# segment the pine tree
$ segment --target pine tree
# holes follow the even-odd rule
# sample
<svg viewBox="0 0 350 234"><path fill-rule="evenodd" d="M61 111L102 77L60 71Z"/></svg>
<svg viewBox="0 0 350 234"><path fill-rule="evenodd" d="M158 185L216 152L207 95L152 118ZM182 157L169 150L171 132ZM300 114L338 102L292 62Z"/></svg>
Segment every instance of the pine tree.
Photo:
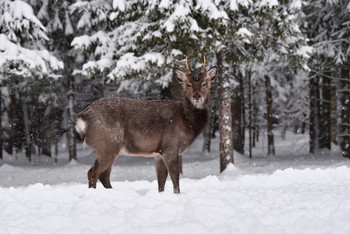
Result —
<svg viewBox="0 0 350 234"><path fill-rule="evenodd" d="M336 102L332 101L332 91L338 82L339 87L337 93L338 99L340 104L338 116L340 116L338 139L342 154L346 157L348 157L350 150L348 145L349 141L348 95L347 81L349 77L348 67L349 47L350 42L348 38L350 31L348 25L350 25L350 18L348 13L350 8L348 1L310 1L308 5L304 8L305 16L305 26L304 30L310 39L310 43L314 48L315 52L310 60L310 66L312 70L310 74L310 92L312 92L310 98L310 152L314 153L316 149L326 148L330 149L331 143L331 133L335 128L332 124L331 110L335 108ZM335 79L333 77L340 77Z"/></svg>
<svg viewBox="0 0 350 234"><path fill-rule="evenodd" d="M35 15L31 6L22 1L9 1L5 0L0 3L0 49L1 53L0 66L0 72L3 78L1 85L8 87L11 102L6 113L10 122L9 126L5 126L1 129L10 128L11 132L17 133L7 139L7 145L6 150L11 153L14 146L21 148L24 146L27 158L31 160L33 137L32 124L29 117L32 113L28 107L29 103L37 93L35 93L36 88L35 84L44 80L49 80L56 76L53 71L63 69L63 63L44 49L44 42L49 40L45 32L45 28ZM14 111L16 107L19 111ZM2 136L6 135L2 132Z"/></svg>
<svg viewBox="0 0 350 234"><path fill-rule="evenodd" d="M274 115L283 110L278 110L276 103L285 97L285 92L289 91L283 87L288 84L290 79L293 79L299 70L308 68L306 63L311 49L306 44L306 39L300 31L297 19L301 9L298 1L270 2L262 1L254 4L254 6L249 14L254 15L251 32L253 32L252 41L252 45L249 52L257 55L250 60L253 76L252 82L263 82L265 87L266 115L268 141L267 154L274 154L274 133L273 129ZM291 71L290 67L295 67ZM260 79L255 81L256 77Z"/></svg>
<svg viewBox="0 0 350 234"><path fill-rule="evenodd" d="M64 88L57 92L63 92L67 95L59 96L62 100L63 106L51 105L55 103L47 103L47 110L51 110L48 116L46 125L48 130L53 129L56 131L52 133L48 132L49 138L43 143L43 150L46 154L51 155L51 137L57 146L58 141L58 137L60 134L60 129L56 129L51 126L57 126L57 118L56 114L64 111L66 122L63 130L67 133L67 141L69 160L77 159L76 149L75 118L75 112L74 108L75 104L75 89L76 75L74 72L80 64L79 64L81 56L77 51L73 50L70 44L76 34L75 22L78 20L78 16L71 12L70 6L75 2L74 0L70 1L36 0L30 0L38 13L38 17L47 28L48 34L51 39L46 45L64 62L64 69L62 73L63 79L61 79L61 84Z"/></svg>

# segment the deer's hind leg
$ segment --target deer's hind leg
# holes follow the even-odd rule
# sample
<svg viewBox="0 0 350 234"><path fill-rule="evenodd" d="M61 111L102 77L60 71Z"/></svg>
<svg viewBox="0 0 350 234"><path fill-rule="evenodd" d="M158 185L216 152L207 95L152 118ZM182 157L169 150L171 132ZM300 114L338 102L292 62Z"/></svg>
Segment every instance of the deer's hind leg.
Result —
<svg viewBox="0 0 350 234"><path fill-rule="evenodd" d="M97 150L96 155L96 159L93 166L92 166L88 172L89 188L96 188L96 184L98 179L99 179L105 188L112 188L111 184L110 183L110 175L113 164L117 155L114 151L108 151L98 152Z"/></svg>
<svg viewBox="0 0 350 234"><path fill-rule="evenodd" d="M104 171L103 171L99 177L100 182L102 183L105 188L112 188L110 181L110 176L112 168L114 164L115 160L113 160L113 161L109 167Z"/></svg>

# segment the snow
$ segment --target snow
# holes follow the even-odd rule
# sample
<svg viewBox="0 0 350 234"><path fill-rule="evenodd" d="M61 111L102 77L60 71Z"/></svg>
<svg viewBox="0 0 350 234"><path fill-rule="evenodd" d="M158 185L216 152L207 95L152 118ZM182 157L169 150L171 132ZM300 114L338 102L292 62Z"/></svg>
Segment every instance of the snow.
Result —
<svg viewBox="0 0 350 234"><path fill-rule="evenodd" d="M293 0L290 5L290 8L294 10L300 10L302 8L303 2L304 1L298 0Z"/></svg>
<svg viewBox="0 0 350 234"><path fill-rule="evenodd" d="M297 50L296 55L303 57L307 59L310 58L310 57L313 52L313 48L309 46L302 46Z"/></svg>
<svg viewBox="0 0 350 234"><path fill-rule="evenodd" d="M114 189L106 190L99 183L96 190L88 189L86 173L93 161L93 154L89 148L79 150L79 161L68 163L64 154L58 156L58 163L54 164L46 158L37 157L34 164L28 164L17 155L13 156L6 155L0 167L0 226L3 233L154 233L284 233L350 233L350 224L347 219L350 214L350 161L344 158L336 151L325 151L313 156L306 153L308 149L304 147L308 140L306 135L287 133L285 141L276 134L275 139L277 143L276 150L280 156L265 157L266 135L262 136L250 159L235 152L235 165L229 165L223 174L219 173L217 138L215 138L213 153L201 153L202 138L199 138L184 156L183 174L180 179L181 195L173 194L171 180L167 180L165 192L158 193L153 159L134 157L119 157L111 175Z"/></svg>
<svg viewBox="0 0 350 234"><path fill-rule="evenodd" d="M164 9L170 8L170 1L168 0L161 0L160 5L159 3L159 8L166 8Z"/></svg>
<svg viewBox="0 0 350 234"><path fill-rule="evenodd" d="M189 4L186 0L182 0L175 6L175 10L169 17L165 22L163 27L165 28L167 32L172 32L174 31L176 22L182 22L191 17L186 17L190 15L190 8Z"/></svg>
<svg viewBox="0 0 350 234"><path fill-rule="evenodd" d="M126 4L124 0L123 0L113 0L113 9L117 9L123 12L124 10L125 12Z"/></svg>
<svg viewBox="0 0 350 234"><path fill-rule="evenodd" d="M156 53L152 52L154 53L149 53L145 54L140 57L135 56L134 53L127 53L120 57L121 58L117 61L116 66L113 70L109 75L110 78L113 79L113 77L124 77L130 70L137 71L137 72L145 69L148 63L153 63L160 67L164 64L164 58L162 54L160 53Z"/></svg>
<svg viewBox="0 0 350 234"><path fill-rule="evenodd" d="M251 43L250 40L250 39L253 35L248 29L243 27L244 28L241 28L235 33L239 36L243 38L243 41L249 44Z"/></svg>
<svg viewBox="0 0 350 234"><path fill-rule="evenodd" d="M267 7L272 8L278 6L278 1L276 0L262 0L259 2L259 6L262 8L263 7Z"/></svg>
<svg viewBox="0 0 350 234"><path fill-rule="evenodd" d="M214 3L210 0L198 0L197 3L196 10L199 10L199 8L202 12L203 13L207 12L209 19L215 19L215 20L219 19L223 19L228 20L229 18L226 12L224 11L222 11L217 8L215 3Z"/></svg>
<svg viewBox="0 0 350 234"><path fill-rule="evenodd" d="M19 20L26 19L33 22L37 25L43 30L45 31L45 28L39 20L35 17L32 7L28 4L22 1L18 0L14 1L15 2L10 3L10 10L11 14L14 18Z"/></svg>
<svg viewBox="0 0 350 234"><path fill-rule="evenodd" d="M63 68L63 62L59 61L56 57L52 56L47 50L30 50L22 47L12 42L8 39L6 35L0 33L0 66L4 66L4 65L8 64L8 61L22 62L31 69L35 69L39 67L41 68L42 72L47 73L50 69L57 70ZM31 71L25 69L16 71L15 72L20 75L29 75L26 73Z"/></svg>
<svg viewBox="0 0 350 234"><path fill-rule="evenodd" d="M237 0L231 0L230 3L230 10L235 11L239 10L238 9L238 7Z"/></svg>

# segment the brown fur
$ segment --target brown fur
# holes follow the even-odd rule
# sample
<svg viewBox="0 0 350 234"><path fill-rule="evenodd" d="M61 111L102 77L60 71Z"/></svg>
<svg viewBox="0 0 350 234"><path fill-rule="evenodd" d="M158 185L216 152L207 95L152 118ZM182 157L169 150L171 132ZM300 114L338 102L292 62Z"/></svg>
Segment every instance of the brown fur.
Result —
<svg viewBox="0 0 350 234"><path fill-rule="evenodd" d="M192 74L187 75L178 69L175 69L175 75L184 85L185 94L184 103L179 103L168 101L147 101L128 99L113 97L100 99L93 103L78 115L77 120L76 130L96 152L96 159L94 164L88 172L89 186L95 188L98 178L106 188L111 188L110 179L110 172L116 158L119 154L147 156L155 157L155 161L159 191L163 191L168 172L169 172L173 183L175 193L179 193L179 157L185 152L196 137L200 134L207 124L208 116L209 93L210 81L216 77L216 68L214 66L215 72L210 75L208 73ZM199 96L202 101L197 101Z"/></svg>

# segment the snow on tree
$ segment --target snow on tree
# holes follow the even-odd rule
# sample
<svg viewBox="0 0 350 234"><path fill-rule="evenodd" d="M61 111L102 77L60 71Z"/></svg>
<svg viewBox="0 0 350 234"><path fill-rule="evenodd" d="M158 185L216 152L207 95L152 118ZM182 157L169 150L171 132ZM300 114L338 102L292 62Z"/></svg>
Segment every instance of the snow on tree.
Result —
<svg viewBox="0 0 350 234"><path fill-rule="evenodd" d="M278 102L283 101L283 97L286 96L286 92L290 92L284 86L294 79L299 69L308 69L306 64L311 48L306 45L306 39L300 31L297 19L301 9L296 1L289 1L281 3L261 1L254 4L248 14L253 16L250 22L251 27L250 30L252 33L247 53L256 55L247 60L247 65L251 68L252 76L252 82L258 85L265 85L266 112L268 141L267 154L275 154L273 125L274 117L278 112L284 112L283 108L279 110L273 107Z"/></svg>
<svg viewBox="0 0 350 234"><path fill-rule="evenodd" d="M310 39L310 44L314 49L314 53L310 61L311 72L310 73L310 152L314 153L317 149L326 148L330 149L331 144L331 140L336 141L331 135L338 129L337 140L339 142L342 154L346 157L350 156L349 138L349 111L350 107L347 100L350 100L348 95L349 65L349 28L350 22L348 1L311 1L304 9L305 16L304 21L304 31ZM337 88L337 96L340 104L338 114L332 114L332 110L336 110L337 102L331 97L335 92ZM340 119L338 128L333 124ZM340 118L335 117L340 115Z"/></svg>
<svg viewBox="0 0 350 234"><path fill-rule="evenodd" d="M77 160L76 145L76 139L74 125L75 127L75 112L74 108L75 104L75 86L76 80L74 70L79 66L82 59L80 54L73 50L70 44L76 32L75 23L77 20L78 16L72 14L69 7L76 1L33 0L32 0L31 1L38 11L38 16L46 27L51 39L46 45L62 60L64 64L63 77L62 81L65 94L62 99L65 105L64 110L65 119L66 123L64 127L67 133L67 141L69 160ZM46 148L50 149L50 143L48 143ZM55 136L54 138L55 142L57 139ZM54 122L54 120L50 120L50 122Z"/></svg>
<svg viewBox="0 0 350 234"><path fill-rule="evenodd" d="M49 40L45 32L45 28L42 24L36 17L31 6L22 1L11 1L5 0L0 3L0 56L0 62L1 72L23 76L30 76L34 72L36 76L42 76L45 74L49 74L54 70L58 70L63 68L63 63L54 56L50 54L47 50L43 49L42 40Z"/></svg>
<svg viewBox="0 0 350 234"><path fill-rule="evenodd" d="M1 86L6 86L9 94L10 100L9 106L5 109L9 110L3 114L2 119L6 119L9 121L3 128L10 132L7 137L6 147L5 148L7 152L11 153L14 146L21 148L24 146L28 159L31 160L31 155L33 140L31 116L32 112L28 107L36 89L36 80L44 80L57 79L59 76L54 73L59 70L63 70L63 63L60 61L46 49L44 45L49 39L46 34L46 29L35 15L31 6L23 1L10 1L6 0L0 2L0 64ZM11 132L18 132L11 136ZM20 100L22 96L27 97ZM2 138L5 134L2 131ZM19 129L21 125L23 128Z"/></svg>

